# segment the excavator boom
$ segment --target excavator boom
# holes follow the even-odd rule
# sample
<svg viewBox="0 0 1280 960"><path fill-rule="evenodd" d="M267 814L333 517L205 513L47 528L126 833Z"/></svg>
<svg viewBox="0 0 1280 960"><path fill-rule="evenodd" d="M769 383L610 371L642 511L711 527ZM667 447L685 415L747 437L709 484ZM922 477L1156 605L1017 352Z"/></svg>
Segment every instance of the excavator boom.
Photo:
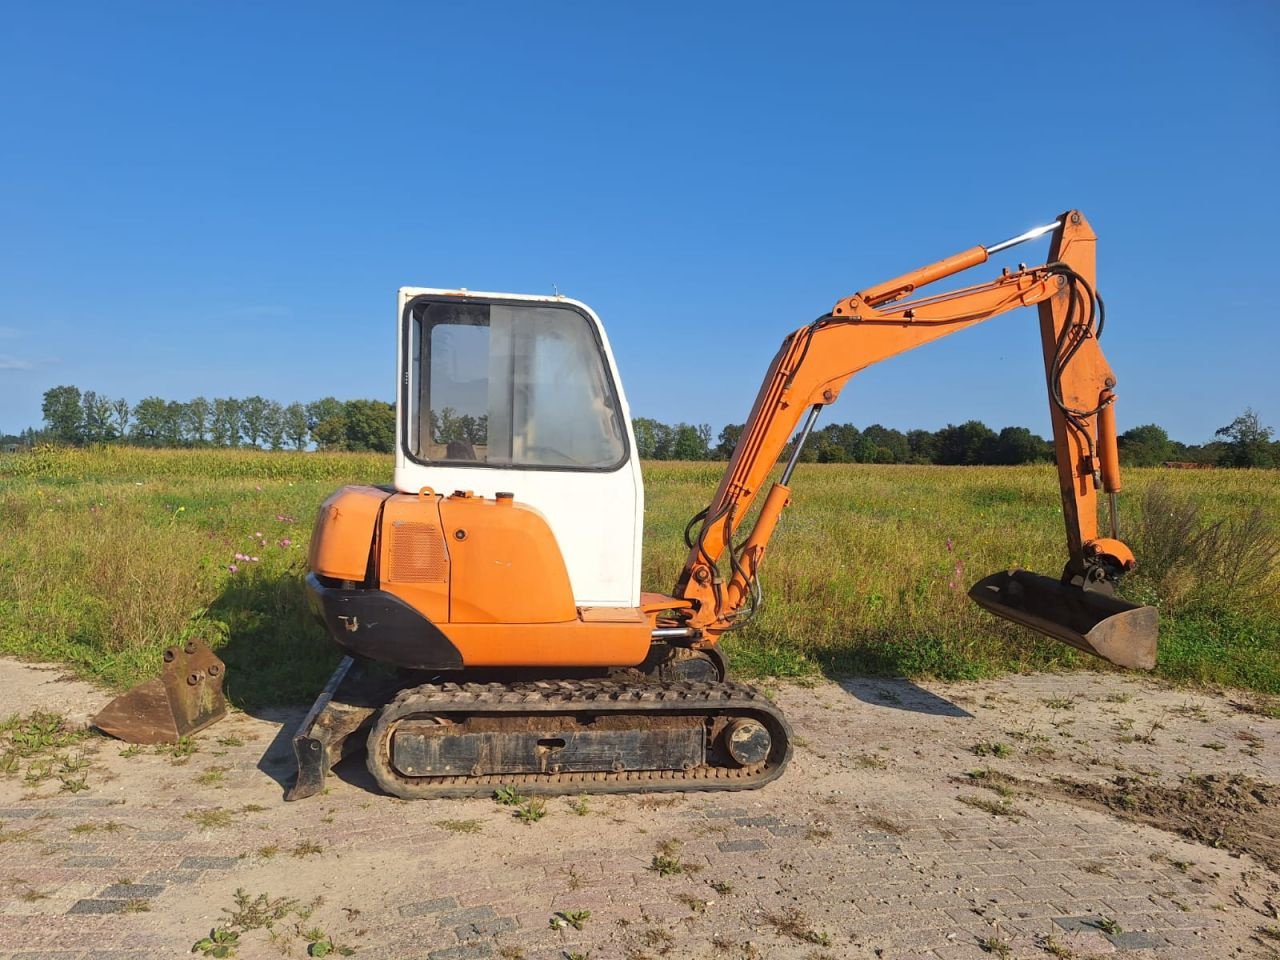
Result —
<svg viewBox="0 0 1280 960"><path fill-rule="evenodd" d="M1116 380L1098 345L1104 315L1095 282L1095 235L1079 211L1068 211L1053 223L989 247L975 247L839 300L829 313L788 335L771 365L723 479L709 506L690 523L689 555L673 594L692 604L687 620L709 644L751 615L759 601L757 574L769 540L790 497L789 483L801 449L822 407L833 403L850 377L872 364L1019 307L1038 306L1055 451L1067 538L1067 563L1060 581L1019 572L995 574L976 585L970 595L987 610L1121 665L1151 668L1155 660L1156 620L1153 608L1134 606L1115 596L1114 583L1136 564L1131 550L1118 536L1116 495L1120 489L1114 414ZM1050 255L1044 265L1004 272L994 280L940 294L916 296L922 287L986 262L992 254L1051 231ZM750 533L739 539L739 530L803 418L780 480L771 486ZM1098 536L1097 490L1109 493L1110 536Z"/></svg>

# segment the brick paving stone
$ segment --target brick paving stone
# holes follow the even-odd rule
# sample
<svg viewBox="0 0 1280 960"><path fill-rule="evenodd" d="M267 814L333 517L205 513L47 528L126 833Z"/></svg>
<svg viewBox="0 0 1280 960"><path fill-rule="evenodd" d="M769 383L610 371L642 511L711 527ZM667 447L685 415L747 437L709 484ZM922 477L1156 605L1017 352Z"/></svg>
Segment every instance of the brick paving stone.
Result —
<svg viewBox="0 0 1280 960"><path fill-rule="evenodd" d="M479 937L491 937L498 934L515 930L518 925L514 919L507 917L501 917L489 920L483 920L466 924L455 928L455 934L459 940L467 940Z"/></svg>
<svg viewBox="0 0 1280 960"><path fill-rule="evenodd" d="M493 955L492 947L486 943L480 942L464 944L443 950L434 951L428 954L429 960L483 960Z"/></svg>
<svg viewBox="0 0 1280 960"><path fill-rule="evenodd" d="M498 915L492 906L485 905L457 910L451 913L443 914L440 918L440 924L444 927L456 927L493 919Z"/></svg>
<svg viewBox="0 0 1280 960"><path fill-rule="evenodd" d="M193 855L184 857L180 864L178 869L199 870L223 870L230 869L238 864L240 858L229 856Z"/></svg>
<svg viewBox="0 0 1280 960"><path fill-rule="evenodd" d="M136 899L156 897L165 890L164 885L152 883L140 884L133 884L117 883L108 887L97 896L101 899Z"/></svg>
<svg viewBox="0 0 1280 960"><path fill-rule="evenodd" d="M114 899L108 900L100 899L83 899L76 902L67 913L72 914L100 914L125 913L129 901Z"/></svg>
<svg viewBox="0 0 1280 960"><path fill-rule="evenodd" d="M75 856L63 861L62 866L70 868L106 868L118 866L121 862L119 857L109 856Z"/></svg>
<svg viewBox="0 0 1280 960"><path fill-rule="evenodd" d="M745 827L767 827L777 825L781 822L777 817L770 815L760 816L739 817L735 819L737 825Z"/></svg>
<svg viewBox="0 0 1280 960"><path fill-rule="evenodd" d="M149 884L188 884L197 881L201 875L201 870L186 870L174 869L172 870L162 870L149 872L142 877L142 882Z"/></svg>
<svg viewBox="0 0 1280 960"><path fill-rule="evenodd" d="M770 825L768 828L769 832L775 836L785 837L805 836L811 828L804 825Z"/></svg>
<svg viewBox="0 0 1280 960"><path fill-rule="evenodd" d="M768 848L766 843L762 840L748 839L738 840L722 841L717 843L718 850L723 853L728 853L762 851Z"/></svg>
<svg viewBox="0 0 1280 960"><path fill-rule="evenodd" d="M1124 931L1117 934L1103 934L1116 948L1124 950L1151 949L1157 948L1165 944L1164 938L1142 931Z"/></svg>

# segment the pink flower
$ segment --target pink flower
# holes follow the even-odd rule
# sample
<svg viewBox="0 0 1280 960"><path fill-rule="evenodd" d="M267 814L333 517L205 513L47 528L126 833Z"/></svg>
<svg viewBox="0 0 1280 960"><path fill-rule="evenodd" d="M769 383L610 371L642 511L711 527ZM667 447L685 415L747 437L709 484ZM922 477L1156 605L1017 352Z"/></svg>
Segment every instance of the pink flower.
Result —
<svg viewBox="0 0 1280 960"><path fill-rule="evenodd" d="M260 562L260 558L256 556L252 556L248 558L248 560L255 563Z"/></svg>
<svg viewBox="0 0 1280 960"><path fill-rule="evenodd" d="M228 571L233 574L237 573L239 569L236 564L233 563L228 565Z"/></svg>
<svg viewBox="0 0 1280 960"><path fill-rule="evenodd" d="M256 532L252 535L256 538L261 539L264 535L260 532Z"/></svg>
<svg viewBox="0 0 1280 960"><path fill-rule="evenodd" d="M279 522L286 523L291 523L295 522L295 518L287 515L279 514L281 515L276 515L275 519Z"/></svg>
<svg viewBox="0 0 1280 960"><path fill-rule="evenodd" d="M279 544L281 548L289 548L292 543L291 539L286 538L279 540Z"/></svg>
<svg viewBox="0 0 1280 960"><path fill-rule="evenodd" d="M236 552L234 555L234 559L241 562L249 560L249 556L240 552Z"/></svg>

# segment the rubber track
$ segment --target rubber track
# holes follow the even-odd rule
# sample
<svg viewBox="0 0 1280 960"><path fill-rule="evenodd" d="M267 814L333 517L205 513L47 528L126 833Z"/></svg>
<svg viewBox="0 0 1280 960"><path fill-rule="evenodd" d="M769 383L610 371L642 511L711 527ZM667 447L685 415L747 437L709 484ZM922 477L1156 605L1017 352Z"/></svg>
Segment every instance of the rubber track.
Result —
<svg viewBox="0 0 1280 960"><path fill-rule="evenodd" d="M368 768L384 791L407 799L490 796L499 786L514 785L525 793L556 794L738 790L758 788L781 774L792 754L790 727L778 709L762 694L750 686L729 682L622 682L615 680L565 680L518 683L427 684L403 690L381 711L369 737ZM766 726L774 743L767 760L749 767L702 766L691 770L511 774L471 776L406 777L392 767L388 754L394 727L401 719L446 714L504 714L522 716L537 714L633 714L639 717L666 713L755 718Z"/></svg>

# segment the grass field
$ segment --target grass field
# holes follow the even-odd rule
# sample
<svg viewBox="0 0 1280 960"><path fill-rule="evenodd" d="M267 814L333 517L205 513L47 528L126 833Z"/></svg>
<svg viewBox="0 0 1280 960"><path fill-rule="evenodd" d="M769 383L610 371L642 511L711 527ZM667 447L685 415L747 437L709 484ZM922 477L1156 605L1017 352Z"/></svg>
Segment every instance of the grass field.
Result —
<svg viewBox="0 0 1280 960"><path fill-rule="evenodd" d="M202 636L217 646L229 666L228 693L242 706L311 700L337 658L307 612L300 583L312 519L320 501L341 483L389 481L391 458L382 455L107 449L93 451L51 450L0 458L0 652L66 664L77 673L120 688L156 673L162 648L187 636ZM749 625L724 640L735 673L741 676L867 673L968 678L1032 669L1102 668L1096 661L987 615L968 600L965 591L981 576L1016 565L1056 576L1064 561L1061 514L1052 467L964 468L803 464L793 479L794 496L763 569L766 605ZM1128 596L1161 607L1160 674L1178 682L1215 683L1280 694L1280 476L1274 472L1131 470L1127 475L1123 534L1134 543L1143 569L1126 582ZM688 517L705 504L718 481L721 463L651 463L645 469L647 505L644 580L645 589L669 591L684 557L681 535Z"/></svg>

